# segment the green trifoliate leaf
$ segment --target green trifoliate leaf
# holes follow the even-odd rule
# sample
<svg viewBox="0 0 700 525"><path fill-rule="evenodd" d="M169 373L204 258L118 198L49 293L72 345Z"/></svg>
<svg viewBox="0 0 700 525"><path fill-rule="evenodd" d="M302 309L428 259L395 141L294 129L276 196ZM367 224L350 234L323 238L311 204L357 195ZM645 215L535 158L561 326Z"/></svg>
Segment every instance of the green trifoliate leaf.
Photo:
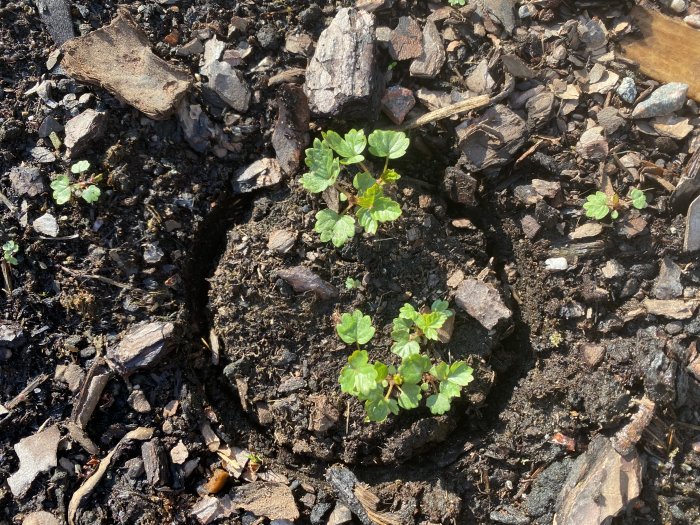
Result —
<svg viewBox="0 0 700 525"><path fill-rule="evenodd" d="M395 171L396 170L391 169L387 169L381 176L381 180L388 183L389 182L395 182L400 179L400 174Z"/></svg>
<svg viewBox="0 0 700 525"><path fill-rule="evenodd" d="M342 391L354 396L369 396L372 391L376 389L378 373L375 367L368 362L368 355L366 351L362 350L356 350L348 359L348 364L341 371L339 381Z"/></svg>
<svg viewBox="0 0 700 525"><path fill-rule="evenodd" d="M449 374L449 365L442 361L430 369L430 374L440 381L446 380Z"/></svg>
<svg viewBox="0 0 700 525"><path fill-rule="evenodd" d="M368 421L378 422L382 422L388 417L389 413L398 414L399 410L397 402L395 399L387 399L383 397L377 397L377 398L366 401L365 406Z"/></svg>
<svg viewBox="0 0 700 525"><path fill-rule="evenodd" d="M366 172L362 172L355 175L353 181L353 185L361 194L365 193L369 189L376 185L376 180L370 173Z"/></svg>
<svg viewBox="0 0 700 525"><path fill-rule="evenodd" d="M435 300L431 306L431 311L436 312L443 312L447 313L448 317L454 314L449 310L449 302L442 300Z"/></svg>
<svg viewBox="0 0 700 525"><path fill-rule="evenodd" d="M70 200L72 195L71 192L71 184L69 179L67 175L60 175L53 180L50 186L53 191L53 197L57 204L60 205L64 204Z"/></svg>
<svg viewBox="0 0 700 525"><path fill-rule="evenodd" d="M449 374L447 380L451 383L461 386L465 386L473 381L473 369L464 362L462 361L456 361L449 366Z"/></svg>
<svg viewBox="0 0 700 525"><path fill-rule="evenodd" d="M86 189L82 191L81 196L85 201L92 204L98 200L101 194L100 188L94 185L89 185Z"/></svg>
<svg viewBox="0 0 700 525"><path fill-rule="evenodd" d="M331 241L335 247L340 247L353 237L355 232L355 223L352 217L345 215L342 216L331 210L328 209L319 211L316 215L315 231L319 233L322 242L326 242Z"/></svg>
<svg viewBox="0 0 700 525"><path fill-rule="evenodd" d="M442 393L438 393L432 395L427 398L426 404L430 410L432 414L437 415L441 415L449 411L451 405L449 397Z"/></svg>
<svg viewBox="0 0 700 525"><path fill-rule="evenodd" d="M355 289L359 289L362 285L361 281L358 280L351 277L347 277L345 282L345 286L347 290Z"/></svg>
<svg viewBox="0 0 700 525"><path fill-rule="evenodd" d="M607 216L610 211L610 208L608 204L608 197L604 192L598 191L594 194L588 196L586 201L583 206L586 216L595 219L600 220Z"/></svg>
<svg viewBox="0 0 700 525"><path fill-rule="evenodd" d="M450 316L444 311L433 311L425 314L419 314L415 322L416 325L427 339L434 340L438 340L438 330L440 329Z"/></svg>
<svg viewBox="0 0 700 525"><path fill-rule="evenodd" d="M412 383L416 384L420 382L424 373L429 371L431 367L430 359L426 355L418 354L404 358L398 370L398 374L402 377L405 383Z"/></svg>
<svg viewBox="0 0 700 525"><path fill-rule="evenodd" d="M407 409L413 409L418 407L422 397L422 392L420 386L416 384L405 383L399 387L398 405L402 408Z"/></svg>
<svg viewBox="0 0 700 525"><path fill-rule="evenodd" d="M357 203L359 207L371 210L375 204L377 198L383 196L383 191L382 187L376 184L374 184L362 191L358 197Z"/></svg>
<svg viewBox="0 0 700 525"><path fill-rule="evenodd" d="M460 396L462 387L448 381L444 381L440 383L440 393L447 397L449 399L455 398Z"/></svg>
<svg viewBox="0 0 700 525"><path fill-rule="evenodd" d="M372 155L384 158L395 159L404 155L409 145L409 140L403 132L399 132L387 130L375 130L369 135L368 140L370 146L369 150Z"/></svg>
<svg viewBox="0 0 700 525"><path fill-rule="evenodd" d="M329 131L323 134L324 142L333 149L336 153L342 157L341 164L352 164L361 162L365 159L362 153L366 146L367 141L363 130L353 130L346 133L344 138L334 131Z"/></svg>
<svg viewBox="0 0 700 525"><path fill-rule="evenodd" d="M340 171L339 160L333 156L333 151L317 138L314 142L313 147L306 150L305 164L310 168L310 171L302 176L301 181L302 186L308 191L315 193L319 193L324 191L335 183Z"/></svg>
<svg viewBox="0 0 700 525"><path fill-rule="evenodd" d="M341 322L335 327L339 336L345 343L350 344L356 343L360 344L364 344L371 340L375 333L375 329L369 316L365 315L359 310L355 309L352 313L344 313L341 317Z"/></svg>
<svg viewBox="0 0 700 525"><path fill-rule="evenodd" d="M90 166L90 162L86 160L82 160L75 163L71 166L71 172L75 174L79 174L84 172L88 170Z"/></svg>
<svg viewBox="0 0 700 525"><path fill-rule="evenodd" d="M392 221L398 218L402 214L400 204L388 197L379 196L375 200L374 205L370 210L371 217L380 223L383 222Z"/></svg>
<svg viewBox="0 0 700 525"><path fill-rule="evenodd" d="M402 358L406 358L420 353L420 345L418 341L406 338L398 340L391 346L391 352L401 357Z"/></svg>
<svg viewBox="0 0 700 525"><path fill-rule="evenodd" d="M420 315L410 303L406 303L399 309L399 318L409 320L415 323L419 315Z"/></svg>
<svg viewBox="0 0 700 525"><path fill-rule="evenodd" d="M629 197L634 208L638 209L642 209L647 207L647 203L646 194L641 190L637 188L633 188L629 193Z"/></svg>

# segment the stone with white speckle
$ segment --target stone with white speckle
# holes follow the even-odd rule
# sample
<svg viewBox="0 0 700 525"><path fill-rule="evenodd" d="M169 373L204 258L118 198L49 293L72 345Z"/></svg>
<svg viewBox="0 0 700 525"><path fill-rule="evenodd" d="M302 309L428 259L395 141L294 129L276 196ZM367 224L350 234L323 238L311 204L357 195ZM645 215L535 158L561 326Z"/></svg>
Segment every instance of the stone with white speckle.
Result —
<svg viewBox="0 0 700 525"><path fill-rule="evenodd" d="M634 80L630 77L626 77L622 79L616 91L619 97L625 102L631 105L635 100L637 96L637 91Z"/></svg>
<svg viewBox="0 0 700 525"><path fill-rule="evenodd" d="M679 110L685 105L689 86L686 84L678 82L673 82L664 85L655 90L650 97L636 105L632 113L632 118L649 118L667 115Z"/></svg>

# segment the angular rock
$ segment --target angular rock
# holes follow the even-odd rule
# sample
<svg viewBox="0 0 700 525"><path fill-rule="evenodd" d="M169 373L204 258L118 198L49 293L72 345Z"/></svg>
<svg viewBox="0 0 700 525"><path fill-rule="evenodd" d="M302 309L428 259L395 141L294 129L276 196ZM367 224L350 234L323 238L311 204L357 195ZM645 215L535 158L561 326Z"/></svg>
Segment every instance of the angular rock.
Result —
<svg viewBox="0 0 700 525"><path fill-rule="evenodd" d="M284 47L287 52L304 56L308 56L311 54L314 47L314 42L311 36L306 33L297 34L289 33L286 38Z"/></svg>
<svg viewBox="0 0 700 525"><path fill-rule="evenodd" d="M56 237L59 231L59 227L56 220L54 216L47 212L43 215L33 221L32 226L34 230L41 234L51 237Z"/></svg>
<svg viewBox="0 0 700 525"><path fill-rule="evenodd" d="M61 521L52 514L46 511L35 511L25 516L22 522L22 525L62 525L62 521Z"/></svg>
<svg viewBox="0 0 700 525"><path fill-rule="evenodd" d="M63 131L64 127L51 116L45 117L40 126L38 132L39 137L43 138L47 138L53 132L59 133Z"/></svg>
<svg viewBox="0 0 700 525"><path fill-rule="evenodd" d="M603 230L603 225L597 222L589 222L583 224L575 229L574 231L569 234L569 239L573 240L577 240L595 237L601 234ZM604 265L603 271L605 271L605 267ZM608 261L607 265L611 261Z"/></svg>
<svg viewBox="0 0 700 525"><path fill-rule="evenodd" d="M302 266L296 266L292 268L277 270L276 275L291 285L294 290L299 293L312 292L322 299L328 299L338 297L338 290L333 286L322 279L311 270Z"/></svg>
<svg viewBox="0 0 700 525"><path fill-rule="evenodd" d="M604 436L599 435L594 438L586 452L577 458L557 499L554 525L599 525L608 521L625 509L629 502L638 496L641 491L642 463L636 450L625 456L620 455L613 447L610 440Z"/></svg>
<svg viewBox="0 0 700 525"><path fill-rule="evenodd" d="M671 195L670 202L674 210L678 212L685 212L688 206L691 202L700 192L700 149L697 149L693 154L685 165L680 179Z"/></svg>
<svg viewBox="0 0 700 525"><path fill-rule="evenodd" d="M564 271L568 269L568 260L564 257L552 257L554 258L549 258L545 260L545 269L552 272L560 271Z"/></svg>
<svg viewBox="0 0 700 525"><path fill-rule="evenodd" d="M423 49L423 45L421 28L416 20L408 16L404 16L400 18L396 27L392 32L388 44L388 50L390 55L394 60L401 61L419 57L422 53Z"/></svg>
<svg viewBox="0 0 700 525"><path fill-rule="evenodd" d="M474 172L502 166L509 162L525 142L527 131L525 121L519 116L507 107L499 104L491 107L485 111L482 117L466 121L458 126L455 130L459 139L459 146L464 154L466 168Z"/></svg>
<svg viewBox="0 0 700 525"><path fill-rule="evenodd" d="M74 38L75 34L72 22L69 0L35 0L34 2L42 21L46 27L55 44L59 46L70 39Z"/></svg>
<svg viewBox="0 0 700 525"><path fill-rule="evenodd" d="M468 76L466 80L467 86L471 92L478 95L491 93L495 85L495 81L490 74L489 69L489 63L488 59L484 58L477 64Z"/></svg>
<svg viewBox="0 0 700 525"><path fill-rule="evenodd" d="M30 152L31 155L37 162L46 164L51 163L56 161L56 156L52 151L45 147L38 146L31 149Z"/></svg>
<svg viewBox="0 0 700 525"><path fill-rule="evenodd" d="M576 147L577 152L586 160L600 161L606 159L608 152L608 142L602 134L603 129L600 125L586 130L583 134L582 134Z"/></svg>
<svg viewBox="0 0 700 525"><path fill-rule="evenodd" d="M514 10L515 0L484 0L483 4L488 13L497 19L497 20L508 33L512 33L515 28L515 21Z"/></svg>
<svg viewBox="0 0 700 525"><path fill-rule="evenodd" d="M683 287L680 280L682 273L681 268L672 260L667 256L662 260L659 274L655 282L652 290L653 296L657 299L672 299L680 297L683 292Z"/></svg>
<svg viewBox="0 0 700 525"><path fill-rule="evenodd" d="M698 301L678 299L660 300L646 298L642 304L648 314L666 317L678 320L692 318L698 306Z"/></svg>
<svg viewBox="0 0 700 525"><path fill-rule="evenodd" d="M608 107L601 109L596 116L598 124L604 129L606 134L611 134L616 132L620 127L624 125L625 121L619 114L616 108L612 106L608 106Z"/></svg>
<svg viewBox="0 0 700 525"><path fill-rule="evenodd" d="M118 344L110 346L107 350L106 355L111 366L124 376L138 369L149 367L173 349L174 345L174 323L156 321L154 322L142 322L132 327L127 331Z"/></svg>
<svg viewBox="0 0 700 525"><path fill-rule="evenodd" d="M527 113L527 126L528 130L533 131L538 129L548 123L552 116L555 98L554 94L550 92L542 92L530 98L527 102L525 106Z"/></svg>
<svg viewBox="0 0 700 525"><path fill-rule="evenodd" d="M512 75L517 78L523 78L527 79L536 76L536 72L529 67L524 61L514 54L506 54L501 56L501 60L505 69Z"/></svg>
<svg viewBox="0 0 700 525"><path fill-rule="evenodd" d="M541 226L536 219L536 218L529 214L524 216L521 220L521 225L523 232L527 238L531 240L535 238L541 229Z"/></svg>
<svg viewBox="0 0 700 525"><path fill-rule="evenodd" d="M690 205L687 212L685 229L684 242L683 248L685 252L690 252L700 250L700 196L697 196Z"/></svg>
<svg viewBox="0 0 700 525"><path fill-rule="evenodd" d="M19 459L19 470L8 477L7 482L13 495L18 498L23 497L37 475L57 466L57 447L61 436L57 425L53 425L36 434L20 440L13 448Z"/></svg>
<svg viewBox="0 0 700 525"><path fill-rule="evenodd" d="M403 122L406 116L415 105L416 101L411 90L400 86L389 86L386 90L381 102L381 109L389 118L394 124L399 125Z"/></svg>
<svg viewBox="0 0 700 525"><path fill-rule="evenodd" d="M64 142L67 149L66 155L70 158L75 158L75 156L85 150L91 142L102 136L106 128L107 116L105 112L99 112L92 109L88 109L68 121L65 126L65 137Z"/></svg>
<svg viewBox="0 0 700 525"><path fill-rule="evenodd" d="M311 139L308 132L310 117L308 100L301 87L290 84L285 84L279 88L279 94L277 99L278 115L272 138L272 144L281 168L284 173L291 176L295 174L301 164L303 154Z"/></svg>
<svg viewBox="0 0 700 525"><path fill-rule="evenodd" d="M280 164L276 159L270 158L263 158L255 162L246 168L239 171L236 175L233 182L233 191L236 193L247 193L260 188L272 186L280 182L282 178L282 174Z"/></svg>
<svg viewBox="0 0 700 525"><path fill-rule="evenodd" d="M153 119L164 119L173 113L189 88L191 83L187 73L172 66L151 52L147 36L135 23L126 10L122 9L112 23L85 36L73 39L63 44L64 57L61 64L71 76L83 82L101 86Z"/></svg>
<svg viewBox="0 0 700 525"><path fill-rule="evenodd" d="M685 104L689 87L686 83L673 82L664 85L655 90L650 97L636 105L631 115L632 118L649 118L667 115L681 109Z"/></svg>
<svg viewBox="0 0 700 525"><path fill-rule="evenodd" d="M288 486L281 483L258 481L237 487L233 491L231 497L232 506L252 513L257 516L266 517L271 520L285 520L294 521L300 517L292 491Z"/></svg>
<svg viewBox="0 0 700 525"><path fill-rule="evenodd" d="M24 344L25 338L23 334L23 330L20 324L9 320L0 320L0 348L6 348L15 349Z"/></svg>
<svg viewBox="0 0 700 525"><path fill-rule="evenodd" d="M189 515L193 517L202 525L206 525L222 518L227 518L237 510L231 504L230 497L227 495L220 498L209 496L203 496L198 502L194 504L190 510Z"/></svg>
<svg viewBox="0 0 700 525"><path fill-rule="evenodd" d="M202 68L202 72L208 77L209 81L205 85L211 89L228 105L236 111L240 113L245 113L248 109L251 98L250 90L246 81L241 72L235 69L229 64L223 61L214 60L204 68Z"/></svg>
<svg viewBox="0 0 700 525"><path fill-rule="evenodd" d="M339 502L335 506L331 514L328 519L327 525L346 525L352 522L352 514L350 510L346 506Z"/></svg>
<svg viewBox="0 0 700 525"><path fill-rule="evenodd" d="M631 105L635 100L637 96L637 92L634 80L630 77L626 77L622 79L616 91L619 97L625 102Z"/></svg>
<svg viewBox="0 0 700 525"><path fill-rule="evenodd" d="M19 196L34 197L46 191L46 187L41 176L40 169L33 167L27 167L19 166L11 169L9 175L10 183L15 193Z"/></svg>
<svg viewBox="0 0 700 525"><path fill-rule="evenodd" d="M154 438L142 444L141 451L147 480L150 485L155 487L167 485L170 479L169 462L165 451L158 438Z"/></svg>
<svg viewBox="0 0 700 525"><path fill-rule="evenodd" d="M478 181L468 173L456 166L446 168L442 184L442 188L447 194L450 199L454 202L468 206L478 206L475 194L478 188Z"/></svg>
<svg viewBox="0 0 700 525"><path fill-rule="evenodd" d="M456 292L455 297L455 301L457 305L482 324L487 330L491 330L501 323L510 321L512 317L512 313L502 300L497 289L491 285L475 279L467 279L460 286Z"/></svg>
<svg viewBox="0 0 700 525"><path fill-rule="evenodd" d="M411 76L422 78L433 78L438 75L446 59L446 55L441 35L433 21L426 21L423 31L423 51L420 56L413 61L410 67L410 72Z"/></svg>
<svg viewBox="0 0 700 525"><path fill-rule="evenodd" d="M374 15L351 8L344 8L339 10L332 22L320 35L316 50L307 68L304 90L309 100L309 105L313 113L322 117L335 117L347 119L360 118L364 120L374 120L378 112L383 79L378 70L376 62L374 35Z"/></svg>
<svg viewBox="0 0 700 525"><path fill-rule="evenodd" d="M619 278L625 275L625 267L620 263L616 260L612 259L608 260L601 270L604 278L609 280Z"/></svg>
<svg viewBox="0 0 700 525"><path fill-rule="evenodd" d="M281 230L276 230L270 233L267 246L269 249L277 253L284 254L289 252L293 247L297 238L297 234L295 231L279 229Z"/></svg>
<svg viewBox="0 0 700 525"><path fill-rule="evenodd" d="M142 413L143 414L151 412L151 406L146 397L143 391L139 389L136 389L132 391L127 400L128 404L138 413Z"/></svg>
<svg viewBox="0 0 700 525"><path fill-rule="evenodd" d="M175 447L170 450L170 455L171 461L175 464L181 465L185 463L189 455L188 449L183 443L182 441L179 441Z"/></svg>

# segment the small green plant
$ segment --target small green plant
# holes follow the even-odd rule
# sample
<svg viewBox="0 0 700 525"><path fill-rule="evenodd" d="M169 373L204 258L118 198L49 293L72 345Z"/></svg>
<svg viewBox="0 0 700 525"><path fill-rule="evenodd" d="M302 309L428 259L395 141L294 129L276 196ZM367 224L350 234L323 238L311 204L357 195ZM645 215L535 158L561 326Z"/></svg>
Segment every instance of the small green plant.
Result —
<svg viewBox="0 0 700 525"><path fill-rule="evenodd" d="M95 202L100 198L101 190L94 184L98 182L102 179L102 174L93 175L84 180L80 180L72 182L68 174L63 174L54 178L50 186L53 191L53 197L57 204L61 205L70 201L74 195L80 196L84 200L91 204ZM71 174L80 175L88 171L90 167L90 163L86 160L82 160L75 163L71 166Z"/></svg>
<svg viewBox="0 0 700 525"><path fill-rule="evenodd" d="M18 245L14 240L9 240L3 244L2 248L3 252L3 259L11 265L18 265L18 260L13 256L20 250Z"/></svg>
<svg viewBox="0 0 700 525"><path fill-rule="evenodd" d="M355 289L359 289L363 286L362 285L361 281L358 280L351 277L347 277L345 283L345 285L346 289L350 290Z"/></svg>
<svg viewBox="0 0 700 525"><path fill-rule="evenodd" d="M339 213L330 209L323 209L316 214L315 232L319 233L322 242L332 242L334 246L339 247L343 245L355 235L355 220L369 234L376 233L379 223L396 220L402 213L399 203L386 196L384 190L386 184L395 182L401 177L395 170L387 168L389 160L404 156L410 141L403 132L375 130L366 138L363 130L352 129L342 137L334 131L323 132L323 139L315 139L312 148L307 149L305 162L310 171L302 176L301 185L311 193L321 193L330 188L336 188L341 201L347 203L344 209ZM378 177L372 174L364 163L365 158L363 154L368 143L370 155L385 159L384 166ZM357 164L361 170L354 175L351 186L344 181L339 180L341 168ZM355 218L349 213L355 209Z"/></svg>
<svg viewBox="0 0 700 525"><path fill-rule="evenodd" d="M398 367L378 361L370 362L368 351L362 348L376 334L370 317L358 310L343 314L336 328L338 335L345 343L357 346L348 359L348 364L341 370L339 381L342 391L365 403L366 421L380 422L385 420L390 413L398 414L401 409L409 410L417 408L426 395L426 405L433 414L439 415L449 411L452 399L460 396L462 389L473 380L473 369L463 361L456 361L450 364L443 361L433 364L429 356L421 352L420 344L429 340L438 340L437 331L452 314L446 301L436 301L428 311L417 311L409 304L404 305L394 323L392 352L402 359Z"/></svg>
<svg viewBox="0 0 700 525"><path fill-rule="evenodd" d="M462 6L466 5L467 1L468 0L448 0L448 2L451 6L455 7L456 6Z"/></svg>
<svg viewBox="0 0 700 525"><path fill-rule="evenodd" d="M642 209L647 207L647 200L644 191L637 188L630 189L627 200L622 200L616 192L611 197L602 191L598 191L594 194L588 196L583 206L587 217L601 220L608 215L614 220L619 217L619 210L623 208L628 208L631 206L637 209Z"/></svg>

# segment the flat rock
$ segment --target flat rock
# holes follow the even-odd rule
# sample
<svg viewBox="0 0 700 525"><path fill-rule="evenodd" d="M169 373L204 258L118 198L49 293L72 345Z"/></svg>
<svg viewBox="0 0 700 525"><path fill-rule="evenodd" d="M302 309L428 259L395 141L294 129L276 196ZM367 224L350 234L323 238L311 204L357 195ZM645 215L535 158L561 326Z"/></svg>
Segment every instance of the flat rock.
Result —
<svg viewBox="0 0 700 525"><path fill-rule="evenodd" d="M497 289L491 285L475 279L467 279L460 286L456 292L455 297L455 301L457 305L482 324L486 329L491 330L502 322L509 322L512 317L512 313L503 301Z"/></svg>
<svg viewBox="0 0 700 525"><path fill-rule="evenodd" d="M381 101L381 109L389 118L394 124L399 125L403 122L406 116L415 105L416 101L412 91L409 89L396 85L387 88Z"/></svg>
<svg viewBox="0 0 700 525"><path fill-rule="evenodd" d="M213 90L224 102L236 111L240 113L244 113L248 110L251 98L251 93L248 85L242 73L225 61L214 60L205 67L201 71L208 76L209 82L205 85Z"/></svg>
<svg viewBox="0 0 700 525"><path fill-rule="evenodd" d="M525 106L527 113L527 126L528 130L533 131L542 127L548 123L552 116L554 107L555 97L553 93L547 91L539 93L528 99Z"/></svg>
<svg viewBox="0 0 700 525"><path fill-rule="evenodd" d="M39 14L43 23L46 27L55 44L59 46L70 39L74 38L75 34L70 11L71 8L69 0L34 0Z"/></svg>
<svg viewBox="0 0 700 525"><path fill-rule="evenodd" d="M288 175L294 175L301 164L304 151L311 139L308 132L310 117L310 112L307 98L301 87L293 84L284 84L279 88L277 101L278 115L271 141L278 161L283 172Z"/></svg>
<svg viewBox="0 0 700 525"><path fill-rule="evenodd" d="M678 320L687 319L692 318L698 306L698 301L678 299L661 300L648 298L643 301L642 305L648 314L661 316Z"/></svg>
<svg viewBox="0 0 700 525"><path fill-rule="evenodd" d="M8 320L0 320L0 348L16 349L25 343L26 340L23 334L23 330L20 324L14 321Z"/></svg>
<svg viewBox="0 0 700 525"><path fill-rule="evenodd" d="M288 520L293 521L299 518L300 514L291 490L288 486L281 483L257 481L234 488L231 496L231 502L233 506L262 517L266 517L271 520Z"/></svg>
<svg viewBox="0 0 700 525"><path fill-rule="evenodd" d="M583 132L576 147L576 150L583 159L597 161L604 160L607 156L609 148L607 139L602 135L603 127L601 126L595 126Z"/></svg>
<svg viewBox="0 0 700 525"><path fill-rule="evenodd" d="M484 0L483 2L484 6L488 13L497 19L497 20L509 34L515 29L514 0Z"/></svg>
<svg viewBox="0 0 700 525"><path fill-rule="evenodd" d="M599 111L596 117L598 123L604 130L606 134L611 134L617 131L620 127L624 125L625 121L619 114L616 108L612 106L607 106Z"/></svg>
<svg viewBox="0 0 700 525"><path fill-rule="evenodd" d="M297 34L291 33L286 36L284 48L287 52L304 56L308 56L312 53L314 46L314 42L311 36L306 33Z"/></svg>
<svg viewBox="0 0 700 525"><path fill-rule="evenodd" d="M686 218L686 223L683 250L688 252L700 250L700 196L697 196L689 206Z"/></svg>
<svg viewBox="0 0 700 525"><path fill-rule="evenodd" d="M534 216L527 214L521 220L521 227L525 235L528 239L533 240L541 230L541 226Z"/></svg>
<svg viewBox="0 0 700 525"><path fill-rule="evenodd" d="M128 12L122 9L112 23L85 36L73 39L62 45L64 55L61 65L71 76L81 81L102 87L153 119L164 119L173 113L191 85L191 81L186 72L172 66L151 52L146 34L138 28Z"/></svg>
<svg viewBox="0 0 700 525"><path fill-rule="evenodd" d="M667 256L661 261L660 271L652 290L653 296L657 299L672 299L680 297L683 292L683 287L681 283L681 278L682 272L680 267L672 260Z"/></svg>
<svg viewBox="0 0 700 525"><path fill-rule="evenodd" d="M138 369L149 367L171 351L174 345L174 324L170 322L143 322L129 328L118 344L109 347L106 354L111 366L124 376Z"/></svg>
<svg viewBox="0 0 700 525"><path fill-rule="evenodd" d="M276 275L291 285L294 290L299 293L312 292L322 299L328 299L338 297L338 290L333 286L321 278L308 268L301 266L296 266L291 268L277 270Z"/></svg>
<svg viewBox="0 0 700 525"><path fill-rule="evenodd" d="M158 438L154 438L142 444L141 451L147 482L153 487L167 485L170 479L170 467L168 458L163 447Z"/></svg>
<svg viewBox="0 0 700 525"><path fill-rule="evenodd" d="M433 78L438 75L446 59L446 55L441 35L434 22L428 20L423 29L423 51L420 56L413 61L410 67L410 75L415 77L424 78Z"/></svg>
<svg viewBox="0 0 700 525"><path fill-rule="evenodd" d="M40 163L45 164L52 163L56 161L56 155L49 149L45 147L41 146L36 146L31 149L30 153L33 159Z"/></svg>
<svg viewBox="0 0 700 525"><path fill-rule="evenodd" d="M253 163L249 166L239 171L236 175L233 182L233 191L236 193L247 193L257 189L272 186L280 182L282 178L282 173L280 164L275 158L263 158Z"/></svg>
<svg viewBox="0 0 700 525"><path fill-rule="evenodd" d="M34 230L41 234L51 237L56 237L59 231L59 227L55 217L48 212L33 221L32 226Z"/></svg>
<svg viewBox="0 0 700 525"><path fill-rule="evenodd" d="M609 439L602 435L598 435L591 442L587 451L577 458L557 499L554 525L600 525L608 522L626 508L628 504L640 494L642 485L642 464L636 449L623 457L617 452Z"/></svg>
<svg viewBox="0 0 700 525"><path fill-rule="evenodd" d="M678 82L673 82L664 85L655 90L650 97L636 105L631 115L632 118L649 118L667 115L681 109L686 103L689 86L686 84Z"/></svg>
<svg viewBox="0 0 700 525"><path fill-rule="evenodd" d="M394 60L401 61L419 57L422 53L423 49L423 42L421 29L417 21L411 17L407 16L399 17L398 24L392 32L388 42L388 50L390 55Z"/></svg>
<svg viewBox="0 0 700 525"><path fill-rule="evenodd" d="M478 188L478 181L468 173L457 166L446 168L442 184L442 188L447 194L450 199L454 202L468 206L477 206L478 202L475 195Z"/></svg>
<svg viewBox="0 0 700 525"><path fill-rule="evenodd" d="M527 129L525 120L504 105L500 104L491 107L485 111L482 117L468 120L459 125L455 130L459 139L459 146L464 154L466 167L473 172L499 167L508 163L522 146L527 138ZM484 127L480 127L483 123Z"/></svg>
<svg viewBox="0 0 700 525"><path fill-rule="evenodd" d="M347 119L360 118L364 120L374 120L378 113L383 80L376 63L374 32L374 16L366 11L359 11L353 8L342 8L338 12L332 22L320 35L315 52L307 68L304 90L308 98L311 111L320 117L335 117Z"/></svg>
<svg viewBox="0 0 700 525"><path fill-rule="evenodd" d="M577 227L574 231L569 234L569 239L573 240L577 240L591 238L595 237L601 234L603 230L603 225L597 222L589 222L581 225Z"/></svg>
<svg viewBox="0 0 700 525"><path fill-rule="evenodd" d="M637 96L637 92L636 87L634 80L630 77L624 77L620 83L616 91L621 100L631 105L635 100Z"/></svg>
<svg viewBox="0 0 700 525"><path fill-rule="evenodd" d="M144 414L151 412L151 406L146 397L144 393L141 389L136 389L132 391L127 400L128 404L133 408L135 412Z"/></svg>
<svg viewBox="0 0 700 525"><path fill-rule="evenodd" d="M61 436L58 426L54 425L31 436L22 439L13 446L19 460L19 470L8 477L7 482L13 495L19 498L23 497L35 478L41 473L57 466L57 447Z"/></svg>
<svg viewBox="0 0 700 525"><path fill-rule="evenodd" d="M290 230L281 229L272 231L268 238L267 248L275 252L282 254L288 253L293 248L297 238L297 232Z"/></svg>
<svg viewBox="0 0 700 525"><path fill-rule="evenodd" d="M477 95L484 94L490 94L495 86L495 82L489 71L489 63L488 59L484 58L476 65L467 77L466 82L469 91Z"/></svg>
<svg viewBox="0 0 700 525"><path fill-rule="evenodd" d="M33 167L28 167L21 166L10 169L9 177L10 183L14 192L21 197L34 197L46 191L46 187L41 176L40 169Z"/></svg>
<svg viewBox="0 0 700 525"><path fill-rule="evenodd" d="M46 511L36 511L30 513L25 516L22 522L22 525L62 525L62 521L61 521L52 514Z"/></svg>
<svg viewBox="0 0 700 525"><path fill-rule="evenodd" d="M88 109L69 120L65 126L65 137L64 142L67 149L66 153L69 158L73 158L87 148L90 143L102 136L106 128L107 116L105 112L99 112L92 109Z"/></svg>
<svg viewBox="0 0 700 525"><path fill-rule="evenodd" d="M505 69L512 75L517 78L523 78L527 79L536 76L536 72L529 67L521 58L514 54L506 54L501 56L501 60Z"/></svg>

